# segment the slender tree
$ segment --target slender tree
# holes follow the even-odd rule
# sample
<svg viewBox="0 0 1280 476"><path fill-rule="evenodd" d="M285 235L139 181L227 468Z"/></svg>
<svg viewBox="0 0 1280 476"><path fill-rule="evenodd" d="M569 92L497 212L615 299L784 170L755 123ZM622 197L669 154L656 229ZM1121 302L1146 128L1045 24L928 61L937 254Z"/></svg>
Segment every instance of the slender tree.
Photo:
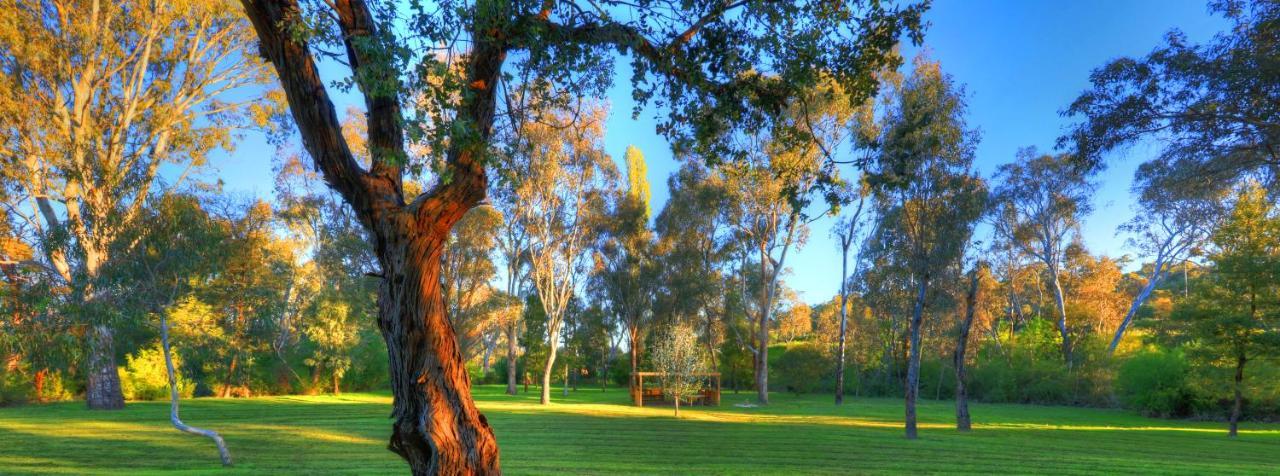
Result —
<svg viewBox="0 0 1280 476"><path fill-rule="evenodd" d="M604 107L591 106L578 119L566 114L558 117L562 122L558 124L529 123L521 134L528 152L527 169L519 196L524 206L520 220L527 230L529 243L530 277L545 312L548 350L542 377L542 404L550 404L550 386L566 316L586 267L584 255L592 236L590 217L603 207L603 194L615 184L617 174L610 157L601 150L603 122L608 111Z"/></svg>
<svg viewBox="0 0 1280 476"><path fill-rule="evenodd" d="M1040 155L1033 147L1019 151L1017 162L1003 165L998 169L999 184L993 192L999 208L994 224L995 231L1001 239L1033 257L1041 263L1057 308L1056 324L1060 334L1062 357L1069 366L1072 362L1072 345L1066 307L1068 302L1062 284L1062 274L1068 248L1079 231L1079 221L1092 210L1091 199L1096 186L1089 178L1088 171L1078 165L1070 155Z"/></svg>
<svg viewBox="0 0 1280 476"><path fill-rule="evenodd" d="M880 221L879 232L890 237L909 272L915 289L909 331L909 352L906 383L906 438L917 438L916 404L919 382L921 331L929 300L932 281L959 258L967 245L976 222L983 214L987 199L986 184L971 170L977 134L966 127L963 93L935 62L917 59L913 73L897 92L895 104L887 113L877 145L879 152L870 174Z"/></svg>
<svg viewBox="0 0 1280 476"><path fill-rule="evenodd" d="M957 325L956 347L953 357L955 373L956 425L958 431L969 431L971 427L971 419L968 404L966 361L967 348L978 307L978 301L982 298L979 294L981 287L981 281L989 277L989 271L985 262L979 260L969 272L969 286L965 295L963 317Z"/></svg>

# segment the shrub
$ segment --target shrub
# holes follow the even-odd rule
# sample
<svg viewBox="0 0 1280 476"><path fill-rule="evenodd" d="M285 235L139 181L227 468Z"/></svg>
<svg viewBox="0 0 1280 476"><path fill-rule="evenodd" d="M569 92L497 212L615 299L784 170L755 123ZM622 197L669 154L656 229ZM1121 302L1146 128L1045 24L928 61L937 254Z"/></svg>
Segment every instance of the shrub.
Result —
<svg viewBox="0 0 1280 476"><path fill-rule="evenodd" d="M1117 394L1126 407L1134 409L1148 416L1169 417L1179 417L1191 415L1197 408L1197 399L1189 384L1189 375L1190 367L1181 351L1146 350L1138 353L1124 362L1121 367L1116 382Z"/></svg>
<svg viewBox="0 0 1280 476"><path fill-rule="evenodd" d="M152 347L142 348L133 354L126 356L126 365L120 369L122 390L126 399L133 400L160 400L169 398L169 392L167 372L164 356L159 343ZM189 380L184 378L179 373L177 384L180 396L186 398L192 397L194 386ZM175 368L180 368L180 359L177 351L173 349L173 356Z"/></svg>
<svg viewBox="0 0 1280 476"><path fill-rule="evenodd" d="M775 378L789 390L797 394L808 393L818 387L834 368L830 361L816 343L805 342L788 347L777 360L774 368L776 371Z"/></svg>

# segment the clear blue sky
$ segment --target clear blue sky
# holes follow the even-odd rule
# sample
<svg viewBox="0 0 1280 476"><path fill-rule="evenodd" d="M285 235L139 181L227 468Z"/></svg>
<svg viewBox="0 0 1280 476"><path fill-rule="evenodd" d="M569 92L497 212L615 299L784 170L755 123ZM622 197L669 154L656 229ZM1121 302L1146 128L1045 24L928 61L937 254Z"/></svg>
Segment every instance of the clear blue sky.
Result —
<svg viewBox="0 0 1280 476"><path fill-rule="evenodd" d="M1030 145L1049 151L1068 121L1057 114L1087 85L1088 72L1112 58L1145 54L1161 42L1164 33L1173 28L1182 29L1193 42L1203 41L1227 26L1221 18L1210 16L1203 0L1092 0L1052 1L937 0L927 17L931 25L925 36L930 56L940 61L944 70L966 86L969 96L969 125L980 130L983 138L977 150L978 169L988 177L998 165L1011 161L1019 148ZM632 102L628 85L629 71L620 71L609 95L613 111L607 125L606 149L619 160L629 143L641 148L647 158L655 211L661 208L668 198L666 179L677 167L666 141L655 133L652 110L644 111L638 120L631 120ZM1117 257L1129 252L1115 228L1133 215L1129 188L1134 168L1152 152L1142 145L1112 158L1101 178L1101 186L1094 203L1096 210L1085 222L1084 237L1090 250ZM800 291L802 299L813 304L827 300L838 287L839 253L828 233L832 220L824 219L812 224L809 242L788 260L787 286ZM228 192L268 198L272 189L272 157L276 152L259 137L248 134L233 153L216 155L205 178L221 177ZM337 95L340 113L354 96Z"/></svg>

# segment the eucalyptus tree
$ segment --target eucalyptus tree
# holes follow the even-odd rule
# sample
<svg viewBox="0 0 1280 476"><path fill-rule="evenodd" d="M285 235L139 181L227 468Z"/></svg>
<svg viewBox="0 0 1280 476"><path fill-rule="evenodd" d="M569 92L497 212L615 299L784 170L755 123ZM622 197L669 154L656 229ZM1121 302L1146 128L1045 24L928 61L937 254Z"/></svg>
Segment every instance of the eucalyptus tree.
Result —
<svg viewBox="0 0 1280 476"><path fill-rule="evenodd" d="M938 63L917 59L913 72L896 92L893 105L886 113L875 147L879 151L869 171L869 181L873 187L880 233L895 236L896 247L892 252L899 255L910 272L915 291L909 334L909 352L906 385L906 435L909 440L917 437L916 404L919 381L921 328L927 309L933 278L939 277L959 260L967 246L977 220L984 214L987 202L986 184L971 168L978 134L966 126L963 91L941 69Z"/></svg>
<svg viewBox="0 0 1280 476"><path fill-rule="evenodd" d="M534 78L577 95L602 96L611 82L613 60L620 54L631 61L633 97L646 104L655 102L671 113L659 121L659 130L681 147L701 148L709 158L740 154L722 135L766 126L794 92L809 90L824 73L844 85L850 101L868 97L878 85L868 73L896 60L891 51L904 35L919 42L925 5L851 0L835 3L813 0L797 2L572 2L469 0L369 6L365 1L241 0L261 39L261 52L274 65L310 155L370 231L384 276L379 317L389 349L395 423L390 448L408 461L414 472L498 472L498 450L491 430L475 407L438 290L438 255L455 221L483 200L493 163L490 147L495 124L507 119L507 78ZM359 89L366 105L372 166L363 169L351 158L352 148L340 135L329 91L316 66L319 53L341 58L352 71L340 84ZM401 180L406 171L425 168L428 162L441 179L415 199L402 199ZM426 140L427 161L408 160L407 138Z"/></svg>
<svg viewBox="0 0 1280 476"><path fill-rule="evenodd" d="M1064 263L1069 246L1079 233L1080 220L1092 210L1091 199L1097 185L1091 181L1089 170L1079 165L1071 155L1041 155L1033 147L1019 150L1017 161L1000 166L997 173L999 184L993 193L998 207L993 224L998 237L1041 263L1057 308L1056 325L1060 333L1062 357L1068 366L1072 363L1072 347L1066 308L1067 304L1061 281Z"/></svg>
<svg viewBox="0 0 1280 476"><path fill-rule="evenodd" d="M182 170L167 185L183 181L189 170L204 163L211 151L228 147L233 130L272 110L267 103L252 106L244 101L243 88L262 83L266 72L258 58L245 56L253 36L242 14L225 0L190 0L171 2L26 1L4 0L0 8L0 88L0 181L15 192L10 209L28 211L25 219L39 225L40 264L49 267L69 291L68 301L86 332L86 402L91 409L118 409L124 406L117 369L114 337L117 318L93 283L111 258L109 249L121 232L121 226L138 216L153 192L166 185L160 178L161 169Z"/></svg>
<svg viewBox="0 0 1280 476"><path fill-rule="evenodd" d="M657 236L657 259L661 264L655 272L660 290L655 299L656 311L680 316L678 320L687 321L700 334L711 366L718 367L718 352L725 333L724 324L728 287L723 269L730 257L729 250L733 247L731 229L722 210L728 205L724 184L705 165L686 159L667 180L670 197L656 218L654 226Z"/></svg>
<svg viewBox="0 0 1280 476"><path fill-rule="evenodd" d="M1120 228L1134 235L1128 242L1143 255L1154 260L1145 275L1146 282L1135 295L1108 348L1109 353L1114 353L1137 312L1176 264L1187 261L1196 250L1204 245L1215 225L1217 218L1221 213L1222 193L1203 189L1190 194L1179 188L1163 186L1170 172L1163 163L1148 163L1140 168L1134 189L1138 194L1138 215Z"/></svg>
<svg viewBox="0 0 1280 476"><path fill-rule="evenodd" d="M831 232L837 238L841 252L841 275L838 295L839 299L839 331L836 355L835 386L835 404L840 406L843 402L845 384L844 379L846 361L846 350L848 331L848 321L847 310L849 306L849 296L850 292L848 262L850 249L859 235L861 226L864 220L863 211L866 200L867 194L862 192L863 187L859 187L858 200L853 214L838 219ZM857 274L856 268L854 274Z"/></svg>
<svg viewBox="0 0 1280 476"><path fill-rule="evenodd" d="M524 206L519 219L528 232L530 277L545 312L548 350L542 377L542 404L550 404L550 385L566 315L587 270L586 253L593 238L592 217L602 212L605 196L615 186L617 173L610 156L602 150L603 125L608 109L597 105L585 105L576 118L571 110L550 117L561 123L525 123L520 135L525 156L524 183L517 196Z"/></svg>
<svg viewBox="0 0 1280 476"><path fill-rule="evenodd" d="M748 309L754 329L755 381L759 404L768 404L768 353L769 331L777 302L780 279L790 252L803 246L808 237L809 206L820 193L828 206L836 206L845 198L839 194L841 181L831 154L847 134L854 112L854 105L845 101L841 83L823 79L811 89L794 97L768 132L739 137L750 152L740 159L722 165L719 178L727 196L726 219L734 233L743 267L751 263L760 279L753 304Z"/></svg>
<svg viewBox="0 0 1280 476"><path fill-rule="evenodd" d="M1273 188L1280 171L1280 58L1274 53L1280 46L1280 31L1275 25L1280 19L1280 4L1265 0L1210 0L1210 10L1224 16L1230 27L1204 44L1191 44L1183 33L1175 30L1166 35L1166 42L1141 58L1125 57L1114 59L1094 70L1090 76L1091 86L1066 108L1063 115L1081 118L1059 142L1074 147L1082 160L1092 166L1100 165L1104 154L1148 139L1159 140L1160 152L1155 160L1166 163L1171 173L1165 187L1209 186L1232 181L1246 175L1262 175Z"/></svg>
<svg viewBox="0 0 1280 476"><path fill-rule="evenodd" d="M626 335L629 349L632 380L628 385L634 395L635 389L634 375L638 370L640 348L646 325L652 316L655 298L654 292L655 258L654 234L649 225L650 213L650 192L645 159L640 149L629 145L624 156L627 174L627 187L613 194L609 210L597 216L596 224L595 263L589 287L612 320L621 326Z"/></svg>

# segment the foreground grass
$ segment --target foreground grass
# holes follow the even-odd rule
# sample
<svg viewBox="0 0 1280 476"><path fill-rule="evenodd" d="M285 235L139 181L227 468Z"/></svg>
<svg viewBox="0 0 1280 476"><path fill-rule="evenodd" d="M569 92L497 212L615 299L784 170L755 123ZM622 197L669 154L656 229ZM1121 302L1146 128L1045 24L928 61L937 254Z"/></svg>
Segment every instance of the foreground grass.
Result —
<svg viewBox="0 0 1280 476"><path fill-rule="evenodd" d="M908 442L901 437L901 401L886 399L853 399L837 409L826 395L798 397L776 393L769 408L738 408L749 396L726 394L721 408L682 410L682 419L672 419L670 408L631 408L623 391L580 390L546 408L536 404L536 391L513 398L502 394L500 387L478 387L477 401L498 434L504 471L511 474L690 473L780 474L893 472L1070 473L1280 473L1280 425L1246 424L1239 439L1229 441L1221 424L1146 419L1121 411L1015 405L973 405L975 431L960 435L952 429L951 402L926 402L921 406L922 439ZM233 400L200 399L183 403L185 421L223 433L237 462L230 471L219 467L213 445L206 439L178 433L168 425L165 402L132 403L122 412L88 412L80 402L0 409L0 473L131 474L170 472L230 474L383 474L404 472L405 466L385 448L390 400L386 395L354 394L337 396L294 396Z"/></svg>

